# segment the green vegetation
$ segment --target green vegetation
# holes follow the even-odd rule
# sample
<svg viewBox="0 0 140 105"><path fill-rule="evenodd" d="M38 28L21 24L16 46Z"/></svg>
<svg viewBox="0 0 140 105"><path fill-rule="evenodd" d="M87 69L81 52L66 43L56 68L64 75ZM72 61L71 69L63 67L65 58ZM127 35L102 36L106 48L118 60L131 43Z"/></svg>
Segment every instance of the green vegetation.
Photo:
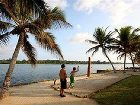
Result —
<svg viewBox="0 0 140 105"><path fill-rule="evenodd" d="M40 64L63 64L61 63L68 64L86 64L89 62L87 61L74 61L60 60L39 60L35 63ZM26 60L18 60L17 59L16 64L30 64L30 62ZM93 61L90 63L95 64L108 64L110 63L105 61L101 61L97 60L99 61ZM0 60L0 64L9 64L11 61L11 59L6 59L8 60ZM112 62L115 64L121 64L118 62Z"/></svg>
<svg viewBox="0 0 140 105"><path fill-rule="evenodd" d="M133 29L132 26L125 26L127 27L122 27L120 30L116 29L115 30L118 34L118 36L116 40L115 41L115 51L118 55L119 53L120 60L123 56L124 58L124 73L125 71L126 57L128 56L132 62L133 66L133 68L135 68L134 65L136 54L140 48L139 47L140 43L140 39L139 39L140 37L138 33L140 30L139 28ZM135 72L135 69L134 70Z"/></svg>
<svg viewBox="0 0 140 105"><path fill-rule="evenodd" d="M97 52L101 49L103 53L108 59L111 65L115 73L115 69L108 55L108 53L113 51L114 52L120 56L117 57L121 59L124 58L124 74L125 72L126 57L127 57L132 61L133 67L133 71L135 71L134 63L140 63L140 33L139 35L140 28L134 28L131 26L126 26L119 29L114 29L116 30L107 32L107 28L105 29L99 27L95 29L94 33L93 34L93 38L91 39L85 40L89 43L93 45L92 46L87 52L87 53L92 52L92 56ZM114 34L115 32L117 36L113 36Z"/></svg>
<svg viewBox="0 0 140 105"><path fill-rule="evenodd" d="M136 75L138 76L132 76L117 83L113 85L112 86L98 92L93 96L90 98L95 98L97 102L101 105L140 105L140 76Z"/></svg>

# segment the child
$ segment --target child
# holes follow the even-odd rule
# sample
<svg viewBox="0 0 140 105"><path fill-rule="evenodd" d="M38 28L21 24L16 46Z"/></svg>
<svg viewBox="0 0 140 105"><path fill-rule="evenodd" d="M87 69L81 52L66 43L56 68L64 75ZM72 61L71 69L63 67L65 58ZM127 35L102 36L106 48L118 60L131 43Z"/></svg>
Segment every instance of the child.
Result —
<svg viewBox="0 0 140 105"><path fill-rule="evenodd" d="M64 89L68 88L67 87L67 79L66 81L67 76L65 68L65 66L66 65L62 64L61 67L60 73L59 73L61 85L60 94L61 97L66 97L64 94Z"/></svg>
<svg viewBox="0 0 140 105"><path fill-rule="evenodd" d="M73 69L70 74L71 74L70 77L70 86L68 86L73 88L74 86L74 79L75 73L79 71L79 67L78 65L77 69L76 71L76 67L73 67Z"/></svg>

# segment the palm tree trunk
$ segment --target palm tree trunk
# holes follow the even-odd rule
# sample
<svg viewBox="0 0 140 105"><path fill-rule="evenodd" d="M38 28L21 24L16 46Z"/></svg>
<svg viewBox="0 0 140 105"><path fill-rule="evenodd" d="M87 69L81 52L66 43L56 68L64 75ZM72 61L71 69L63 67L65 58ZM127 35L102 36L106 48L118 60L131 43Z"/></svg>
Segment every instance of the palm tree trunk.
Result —
<svg viewBox="0 0 140 105"><path fill-rule="evenodd" d="M16 62L20 49L22 45L22 40L24 36L22 34L21 36L20 34L19 39L14 52L10 63L9 66L9 67L4 80L1 93L0 95L0 99L2 99L9 95L9 92L8 92L11 81L11 77L15 66Z"/></svg>
<svg viewBox="0 0 140 105"><path fill-rule="evenodd" d="M105 55L108 59L113 69L114 73L116 73L115 67L114 66L106 53L105 51L104 53Z"/></svg>
<svg viewBox="0 0 140 105"><path fill-rule="evenodd" d="M126 58L126 54L125 52L124 64L124 73L126 73L125 68Z"/></svg>
<svg viewBox="0 0 140 105"><path fill-rule="evenodd" d="M135 66L134 61L132 57L132 56L131 52L130 55L133 67L133 71L135 72Z"/></svg>

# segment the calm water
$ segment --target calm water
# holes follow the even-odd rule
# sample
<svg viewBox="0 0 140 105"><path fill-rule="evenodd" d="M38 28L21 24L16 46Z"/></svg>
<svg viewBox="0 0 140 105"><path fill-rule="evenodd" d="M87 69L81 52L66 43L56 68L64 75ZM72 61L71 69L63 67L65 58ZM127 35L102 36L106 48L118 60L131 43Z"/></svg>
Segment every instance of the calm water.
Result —
<svg viewBox="0 0 140 105"><path fill-rule="evenodd" d="M60 78L59 77L58 73L59 75L60 65L58 64L39 64L35 67L37 68L32 68L30 64L16 64L14 71L12 75L12 83L13 85L23 83L28 83L37 81L46 80L51 80L56 78ZM93 66L92 64L92 68L91 72L93 73L96 73L97 70L108 69L112 69L110 64L94 64ZM5 74L7 70L9 65L7 64L0 64L0 86L1 86L5 76ZM78 73L77 71L77 75L82 75L87 73L87 64L81 64L79 65L80 69ZM68 76L69 76L70 72L74 66L79 66L75 64L66 64L66 68ZM123 68L123 64L115 64L113 65L117 68L115 69L119 69ZM128 67L133 66L130 64L125 65Z"/></svg>

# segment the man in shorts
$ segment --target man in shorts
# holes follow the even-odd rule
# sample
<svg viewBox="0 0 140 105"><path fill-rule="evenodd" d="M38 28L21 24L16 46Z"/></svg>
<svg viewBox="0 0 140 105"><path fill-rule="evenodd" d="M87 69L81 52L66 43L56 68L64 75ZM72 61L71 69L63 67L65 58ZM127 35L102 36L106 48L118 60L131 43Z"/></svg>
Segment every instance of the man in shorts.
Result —
<svg viewBox="0 0 140 105"><path fill-rule="evenodd" d="M67 87L67 79L66 81L67 76L65 68L65 66L66 65L62 64L61 67L60 73L59 73L61 85L60 94L61 97L66 97L64 94L64 89L68 88Z"/></svg>

